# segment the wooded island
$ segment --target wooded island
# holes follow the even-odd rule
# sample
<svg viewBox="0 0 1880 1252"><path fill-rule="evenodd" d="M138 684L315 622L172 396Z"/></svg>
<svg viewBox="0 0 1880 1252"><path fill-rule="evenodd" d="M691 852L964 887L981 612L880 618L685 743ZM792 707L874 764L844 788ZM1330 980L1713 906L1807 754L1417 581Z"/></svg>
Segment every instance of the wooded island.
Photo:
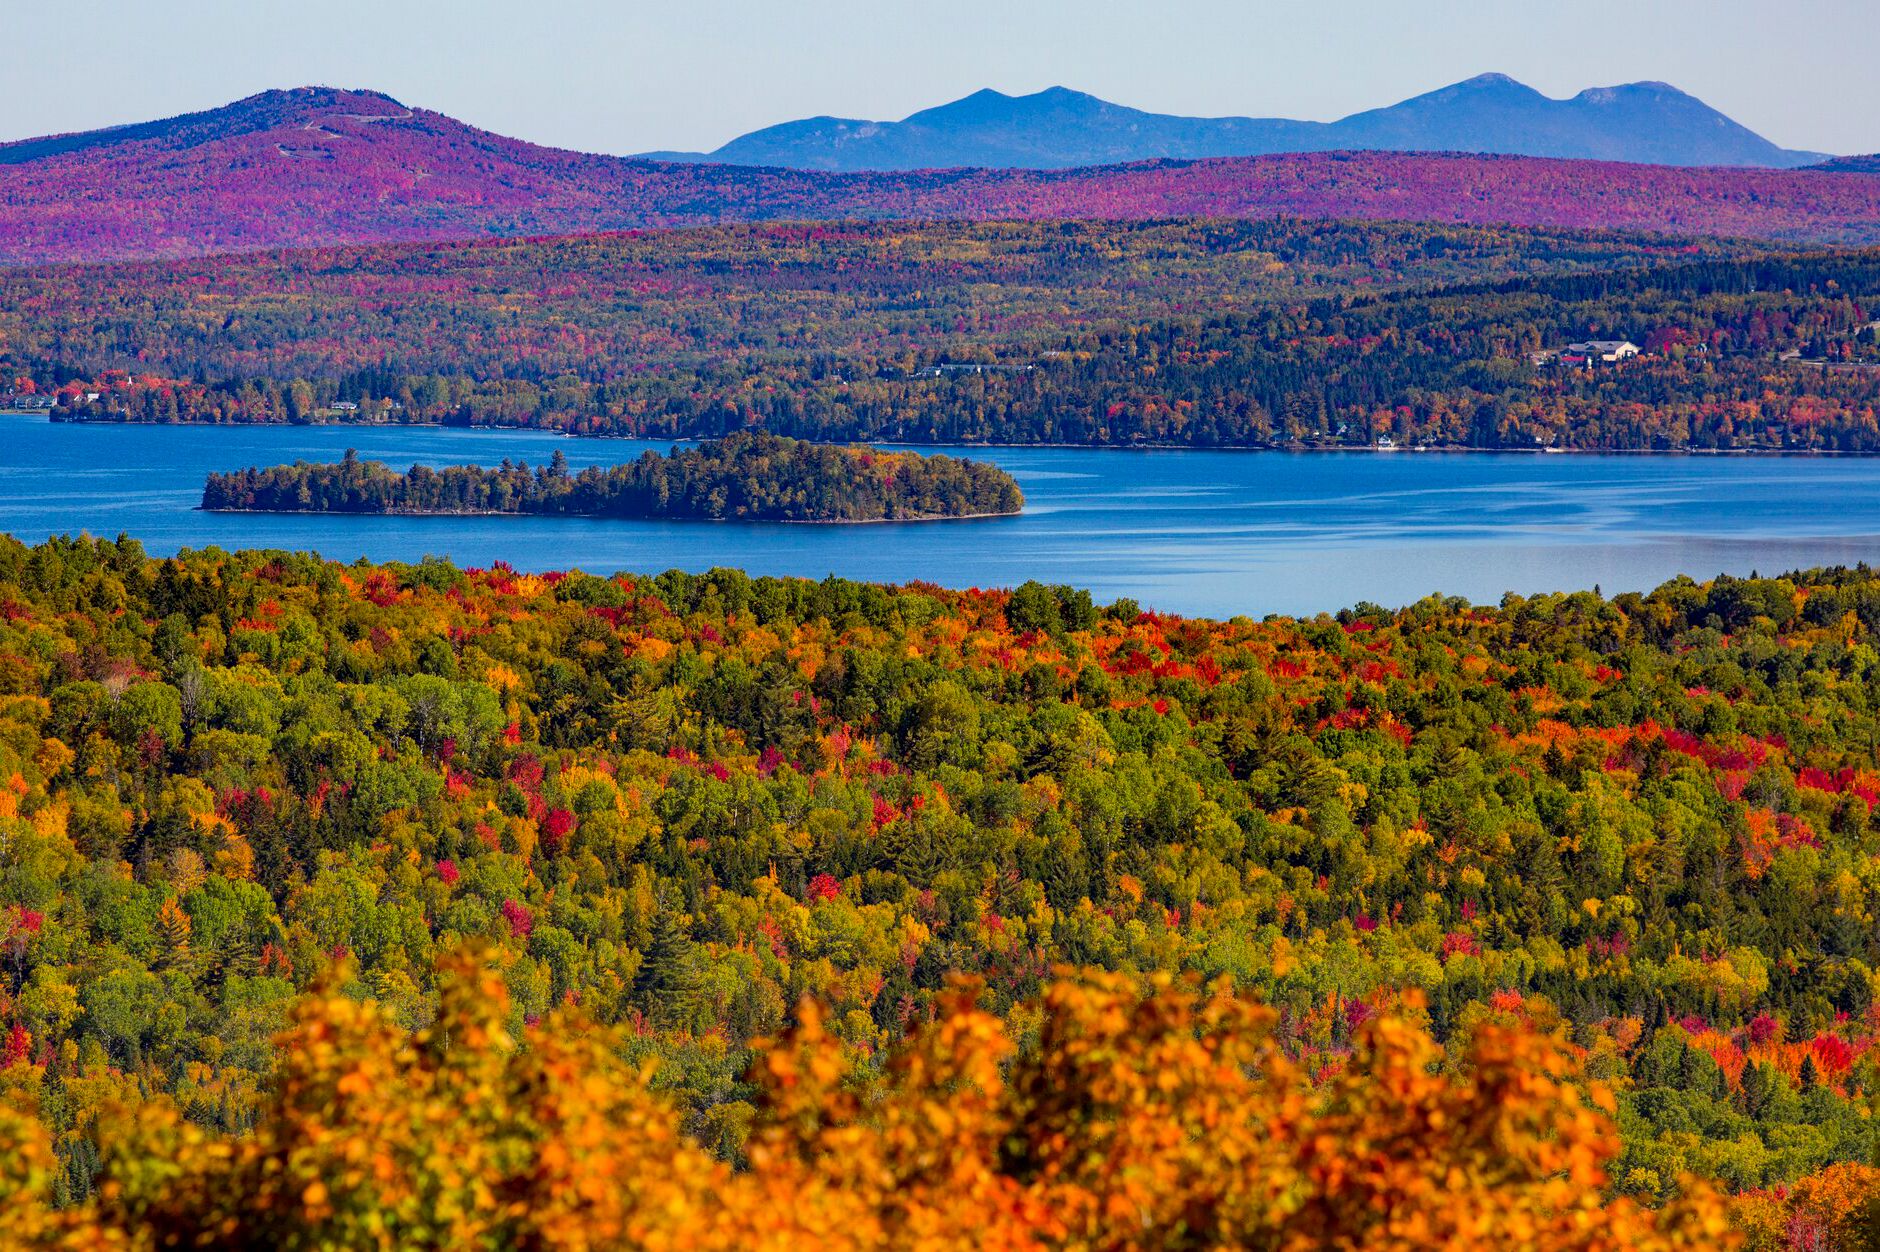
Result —
<svg viewBox="0 0 1880 1252"><path fill-rule="evenodd" d="M746 432L663 454L648 451L632 463L571 471L559 450L549 465L535 469L506 459L498 468L414 466L401 474L376 461L361 461L351 449L338 464L302 463L209 475L201 502L205 510L387 514L509 514L751 521L862 522L934 520L1014 514L1024 506L1018 483L996 466L946 456L878 451L867 447L826 445L767 434Z"/></svg>

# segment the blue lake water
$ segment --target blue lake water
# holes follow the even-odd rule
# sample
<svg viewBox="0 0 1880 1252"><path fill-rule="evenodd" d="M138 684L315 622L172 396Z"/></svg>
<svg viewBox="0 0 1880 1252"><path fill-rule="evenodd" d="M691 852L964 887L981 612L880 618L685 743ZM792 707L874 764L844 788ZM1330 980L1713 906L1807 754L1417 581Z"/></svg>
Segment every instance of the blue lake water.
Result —
<svg viewBox="0 0 1880 1252"><path fill-rule="evenodd" d="M402 518L205 514L195 508L207 472L299 460L336 460L348 446L397 467L522 459L538 465L561 449L574 467L622 462L657 444L515 432L423 428L67 426L28 416L0 416L0 529L32 543L54 533L133 534L157 554L210 545L314 550L332 558L413 559L436 553L475 566L502 559L520 568L647 572L735 565L752 573L1002 587L1032 578L1089 587L1101 601L1126 596L1166 611L1214 615L1321 612L1364 600L1396 606L1436 591L1491 603L1507 591L1644 590L1683 572L1698 577L1880 560L1880 459L1231 452L980 448L959 453L997 463L1020 480L1029 505L1014 519L874 526L825 526L508 518Z"/></svg>

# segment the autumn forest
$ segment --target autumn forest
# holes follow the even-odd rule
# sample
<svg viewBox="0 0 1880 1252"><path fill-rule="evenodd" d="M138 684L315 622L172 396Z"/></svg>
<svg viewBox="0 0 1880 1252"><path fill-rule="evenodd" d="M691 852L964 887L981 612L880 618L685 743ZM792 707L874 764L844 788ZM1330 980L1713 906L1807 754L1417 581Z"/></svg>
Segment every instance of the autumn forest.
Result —
<svg viewBox="0 0 1880 1252"><path fill-rule="evenodd" d="M1418 1102L1483 1100L1481 1063L1577 1083L1494 1108L1494 1118L1588 1118L1585 1191L1699 1224L1712 1186L1752 1231L1834 1210L1830 1195L1874 1190L1867 1103L1880 1081L1875 973L1874 652L1880 581L1864 570L1470 606L1440 601L1308 621L1183 621L1036 583L998 594L749 579L731 571L637 579L424 566L347 568L278 552L153 560L128 541L0 548L0 765L7 852L9 1089L36 1108L45 1221L199 1216L234 1160L209 1154L178 1175L135 1174L147 1136L251 1135L243 1152L284 1152L337 1110L297 1084L342 1084L346 1067L423 1065L394 1036L434 1023L439 982L464 952L496 987L458 1002L490 1034L450 1065L552 1065L556 1047L675 1138L640 1146L773 1187L779 1136L891 1133L775 1086L786 1063L895 1104L951 1066L1072 1066L1152 974L1260 988L1260 1017L1170 986L1134 1007L1171 1034L1092 1083L1142 1082L1193 1027L1267 1056L1260 1087L1214 1093L1232 1126L1340 1116L1339 1083L1365 1090L1448 1057L1364 1117L1410 1116ZM1218 1163L1186 1178L1228 1219L1290 1238L1318 1202L1259 1200ZM339 1231L393 1200L364 1182L334 1207L288 1193L241 1220ZM488 1152L587 1132L493 1104ZM325 1044L284 1089L269 1040L281 1031ZM1024 1189L1051 1177L990 1150L983 1186ZM987 1125L1046 1117L1015 1076L1010 1105L990 1086ZM443 1186L419 1142L392 1167L403 1187ZM1110 1096L1152 1121L1169 1091ZM1066 966L1127 972L1123 982L1063 983ZM1101 1207L1126 1182L1067 1177ZM1563 1212L1495 1183L1493 1203ZM1527 1187L1549 1186L1540 1142ZM1151 1154L1143 1169L1202 1169Z"/></svg>

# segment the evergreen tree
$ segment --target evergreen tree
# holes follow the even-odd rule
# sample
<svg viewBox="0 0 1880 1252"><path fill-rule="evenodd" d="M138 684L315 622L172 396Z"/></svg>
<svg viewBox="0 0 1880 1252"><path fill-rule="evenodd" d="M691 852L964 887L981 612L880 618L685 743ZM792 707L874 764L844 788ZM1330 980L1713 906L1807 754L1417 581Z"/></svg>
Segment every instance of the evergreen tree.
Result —
<svg viewBox="0 0 1880 1252"><path fill-rule="evenodd" d="M698 1012L701 986L700 954L677 908L667 905L661 907L655 916L652 939L644 954L633 988L634 1003L650 1019L663 1024L690 1025Z"/></svg>

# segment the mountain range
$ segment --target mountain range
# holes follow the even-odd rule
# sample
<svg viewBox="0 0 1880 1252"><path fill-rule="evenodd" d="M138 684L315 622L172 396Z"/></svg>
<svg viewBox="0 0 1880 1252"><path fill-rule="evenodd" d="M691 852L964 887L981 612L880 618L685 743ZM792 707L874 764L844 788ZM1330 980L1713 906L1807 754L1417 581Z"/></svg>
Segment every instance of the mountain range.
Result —
<svg viewBox="0 0 1880 1252"><path fill-rule="evenodd" d="M133 126L0 145L0 265L170 257L267 248L379 242L446 241L749 221L855 219L1011 219L1302 216L1647 231L1829 243L1880 243L1880 174L1848 161L1831 171L1704 168L1507 156L1373 152L1290 153L1248 158L1155 161L1087 168L834 172L648 160L570 152L497 135L376 92L310 87L268 92L217 109Z"/></svg>
<svg viewBox="0 0 1880 1252"><path fill-rule="evenodd" d="M1202 118L1144 112L1059 86L1020 97L986 89L893 123L821 116L772 126L739 137L710 153L649 152L649 158L832 171L904 170L973 167L1051 169L1162 159L1194 159L1342 150L1490 153L1669 165L1790 168L1817 163L1823 154L1784 149L1667 83L1647 82L1588 89L1569 99L1555 100L1503 74L1486 74L1395 104L1327 123L1242 117Z"/></svg>

